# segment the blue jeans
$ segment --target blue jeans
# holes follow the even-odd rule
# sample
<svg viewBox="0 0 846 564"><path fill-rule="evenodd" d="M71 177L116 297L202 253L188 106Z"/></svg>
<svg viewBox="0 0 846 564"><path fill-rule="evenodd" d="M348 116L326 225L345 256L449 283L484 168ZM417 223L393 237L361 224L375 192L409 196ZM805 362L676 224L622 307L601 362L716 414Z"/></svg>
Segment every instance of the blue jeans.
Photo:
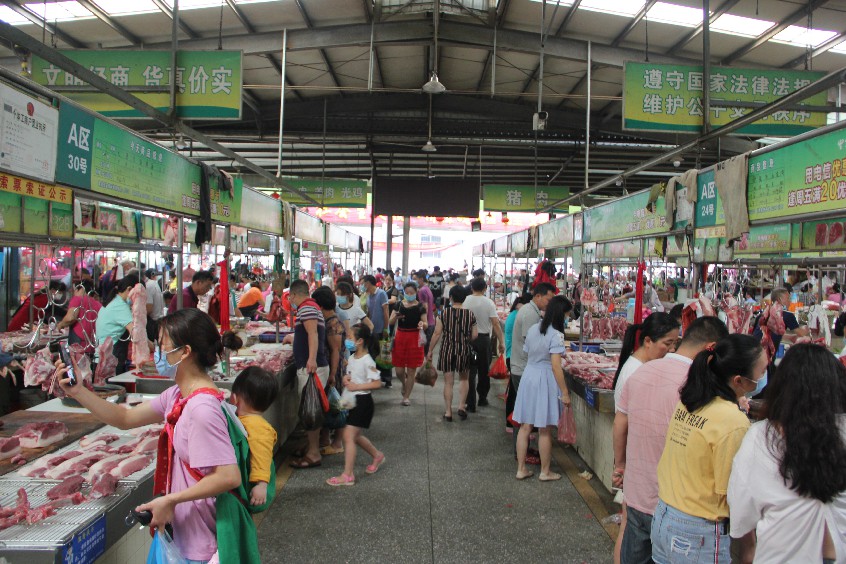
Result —
<svg viewBox="0 0 846 564"><path fill-rule="evenodd" d="M653 516L628 506L626 506L626 524L621 549L621 564L652 564L652 544L650 539Z"/></svg>
<svg viewBox="0 0 846 564"><path fill-rule="evenodd" d="M728 520L720 523L689 515L659 501L652 521L651 536L653 561L659 564L694 563L704 563L727 564L731 562Z"/></svg>

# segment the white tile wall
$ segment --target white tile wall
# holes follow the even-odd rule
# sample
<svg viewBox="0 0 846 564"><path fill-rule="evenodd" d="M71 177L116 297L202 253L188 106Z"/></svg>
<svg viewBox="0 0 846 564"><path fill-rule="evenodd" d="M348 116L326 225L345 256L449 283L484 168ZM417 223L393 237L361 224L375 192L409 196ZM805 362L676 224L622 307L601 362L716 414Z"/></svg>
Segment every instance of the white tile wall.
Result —
<svg viewBox="0 0 846 564"><path fill-rule="evenodd" d="M149 533L149 528L145 527L133 527L114 545L96 560L97 564L145 564L151 543L152 539Z"/></svg>

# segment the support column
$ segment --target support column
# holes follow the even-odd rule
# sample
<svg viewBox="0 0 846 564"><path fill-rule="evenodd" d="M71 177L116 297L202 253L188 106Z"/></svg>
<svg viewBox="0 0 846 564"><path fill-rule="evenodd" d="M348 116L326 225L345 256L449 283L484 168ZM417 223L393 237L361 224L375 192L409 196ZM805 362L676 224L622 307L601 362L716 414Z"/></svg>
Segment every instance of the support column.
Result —
<svg viewBox="0 0 846 564"><path fill-rule="evenodd" d="M407 277L409 273L409 262L410 240L410 217L406 216L403 219L403 230L402 234L403 238L402 257L402 272L403 276Z"/></svg>
<svg viewBox="0 0 846 564"><path fill-rule="evenodd" d="M177 300L177 309L180 310L183 308L183 265L184 239L184 219L180 217L178 225L178 238L177 242L178 250L176 257L177 292L176 296Z"/></svg>
<svg viewBox="0 0 846 564"><path fill-rule="evenodd" d="M392 226L393 216L389 215L385 217L387 222L386 229L386 259L384 267L388 270L392 270L391 260L392 256L393 236L393 224Z"/></svg>

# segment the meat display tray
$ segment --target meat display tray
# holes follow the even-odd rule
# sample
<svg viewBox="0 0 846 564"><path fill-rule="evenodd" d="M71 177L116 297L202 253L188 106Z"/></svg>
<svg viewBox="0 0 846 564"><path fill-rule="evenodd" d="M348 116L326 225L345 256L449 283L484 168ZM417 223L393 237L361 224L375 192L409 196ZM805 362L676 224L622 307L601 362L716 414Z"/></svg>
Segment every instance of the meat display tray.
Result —
<svg viewBox="0 0 846 564"><path fill-rule="evenodd" d="M87 436L94 437L101 434L114 434L122 437L108 446L112 447L118 447L136 438L138 438L128 431L115 428L111 426L104 426ZM155 452L151 453L152 461L148 466L120 480L118 484L133 486L142 481L148 478L153 474L155 467ZM25 480L36 482L46 482L55 481L48 478L31 478L22 476L18 474L19 470L27 469L37 462L38 458L27 461L28 463L0 478L0 485L8 481ZM61 448L50 452L49 455L56 455L79 448L78 439ZM0 504L5 505L0 500Z"/></svg>
<svg viewBox="0 0 846 564"><path fill-rule="evenodd" d="M54 547L66 544L79 529L102 515L129 495L133 488L127 484L119 484L114 494L99 499L87 501L78 505L70 505L59 508L56 514L34 524L16 524L0 532L0 549ZM60 481L36 481L29 479L5 479L0 482L0 507L15 506L18 489L24 488L27 492L31 506L36 507L49 502L46 493ZM84 485L81 491L87 495L90 490L90 485Z"/></svg>

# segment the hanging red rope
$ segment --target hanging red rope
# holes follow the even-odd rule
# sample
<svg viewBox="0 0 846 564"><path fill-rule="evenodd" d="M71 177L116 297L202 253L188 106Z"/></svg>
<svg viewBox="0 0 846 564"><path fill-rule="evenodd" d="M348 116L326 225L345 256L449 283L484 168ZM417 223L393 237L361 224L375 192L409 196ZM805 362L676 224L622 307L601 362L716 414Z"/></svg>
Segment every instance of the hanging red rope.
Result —
<svg viewBox="0 0 846 564"><path fill-rule="evenodd" d="M638 262L638 265L636 281L636 295L635 300L634 323L640 325L643 321L643 315L644 275L646 264L645 262Z"/></svg>

